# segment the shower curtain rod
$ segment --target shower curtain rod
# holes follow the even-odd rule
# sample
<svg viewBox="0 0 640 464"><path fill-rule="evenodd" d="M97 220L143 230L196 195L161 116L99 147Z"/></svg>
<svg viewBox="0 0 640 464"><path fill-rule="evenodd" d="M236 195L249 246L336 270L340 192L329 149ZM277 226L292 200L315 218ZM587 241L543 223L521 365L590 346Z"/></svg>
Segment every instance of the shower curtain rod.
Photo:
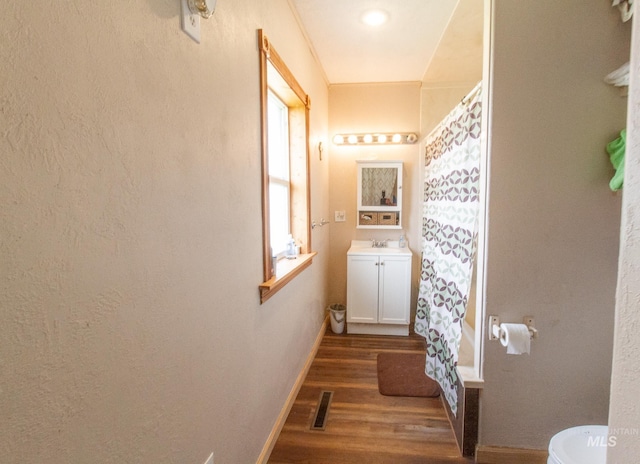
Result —
<svg viewBox="0 0 640 464"><path fill-rule="evenodd" d="M469 103L469 102L480 90L481 89L482 81L481 81L476 84L476 85L468 94L461 99L461 104L465 105Z"/></svg>
<svg viewBox="0 0 640 464"><path fill-rule="evenodd" d="M460 103L453 108L448 115L443 118L423 139L423 141L428 139L431 135L436 132L439 128L445 121L458 107L462 107L467 105L477 94L481 90L482 86L482 80L476 84L476 85L467 95L462 98Z"/></svg>

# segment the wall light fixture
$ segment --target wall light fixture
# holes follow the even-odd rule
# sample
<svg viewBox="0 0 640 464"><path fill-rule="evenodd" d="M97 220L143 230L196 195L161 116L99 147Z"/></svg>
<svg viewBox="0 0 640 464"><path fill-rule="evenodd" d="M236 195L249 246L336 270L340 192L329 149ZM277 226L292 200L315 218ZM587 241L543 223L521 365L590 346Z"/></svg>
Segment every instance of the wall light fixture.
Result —
<svg viewBox="0 0 640 464"><path fill-rule="evenodd" d="M217 0L188 0L188 4L190 11L194 14L199 14L202 18L207 19L213 15L216 5Z"/></svg>
<svg viewBox="0 0 640 464"><path fill-rule="evenodd" d="M362 133L358 134L336 134L333 138L333 143L337 145L356 145L369 144L373 145L390 144L413 144L417 142L418 138L417 134L413 133Z"/></svg>

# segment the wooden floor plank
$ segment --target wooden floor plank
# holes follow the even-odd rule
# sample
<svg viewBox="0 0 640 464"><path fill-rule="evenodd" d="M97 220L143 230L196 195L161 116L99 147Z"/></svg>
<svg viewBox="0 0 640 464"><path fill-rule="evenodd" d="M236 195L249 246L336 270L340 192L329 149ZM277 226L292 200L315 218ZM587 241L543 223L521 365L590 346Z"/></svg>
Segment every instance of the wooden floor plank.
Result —
<svg viewBox="0 0 640 464"><path fill-rule="evenodd" d="M417 464L468 464L474 461L461 457L440 398L383 397L377 390L377 354L384 352L424 352L424 341L420 336L399 337L356 335L338 335L326 333L269 459L269 464L350 464L354 463ZM334 392L327 416L326 427L322 432L310 429L322 390Z"/></svg>

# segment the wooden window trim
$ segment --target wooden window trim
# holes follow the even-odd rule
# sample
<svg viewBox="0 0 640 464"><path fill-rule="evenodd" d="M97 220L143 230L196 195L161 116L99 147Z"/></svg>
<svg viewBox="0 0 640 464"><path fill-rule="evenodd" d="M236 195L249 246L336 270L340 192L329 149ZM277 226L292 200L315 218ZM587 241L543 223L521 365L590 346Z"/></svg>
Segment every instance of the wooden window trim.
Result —
<svg viewBox="0 0 640 464"><path fill-rule="evenodd" d="M263 264L264 282L259 285L260 298L261 304L282 288L311 264L313 258L317 253L312 251L311 241L310 186L309 116L310 106L310 98L304 91L282 59L272 46L262 30L258 30L258 37L260 53L260 87L262 166L262 180ZM277 271L272 273L272 262L270 242L269 217L269 187L267 130L268 92L269 87L267 73L269 62L281 76L298 98L304 107L304 135L305 139L304 154L306 166L306 177L304 214L306 223L297 237L302 240L301 254L294 260L285 260L290 262L286 263L280 259ZM295 222L301 219L292 217L292 229Z"/></svg>
<svg viewBox="0 0 640 464"><path fill-rule="evenodd" d="M260 302L263 303L276 293L295 277L301 273L305 269L311 265L313 257L317 255L316 251L311 253L298 255L295 260L291 260L281 259L280 262L285 265L280 273L259 285L260 295Z"/></svg>

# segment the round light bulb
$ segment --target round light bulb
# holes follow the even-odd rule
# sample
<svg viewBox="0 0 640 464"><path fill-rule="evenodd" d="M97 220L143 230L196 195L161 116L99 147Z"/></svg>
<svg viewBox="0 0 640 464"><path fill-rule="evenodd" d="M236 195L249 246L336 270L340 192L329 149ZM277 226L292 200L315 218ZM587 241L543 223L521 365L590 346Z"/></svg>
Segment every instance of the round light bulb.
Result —
<svg viewBox="0 0 640 464"><path fill-rule="evenodd" d="M363 138L364 143L372 143L373 139L373 136L370 134L365 134Z"/></svg>
<svg viewBox="0 0 640 464"><path fill-rule="evenodd" d="M338 145L343 144L344 142L344 137L341 135L335 135L333 139L333 142Z"/></svg>
<svg viewBox="0 0 640 464"><path fill-rule="evenodd" d="M388 14L382 10L367 10L361 17L362 22L367 25L374 27L379 26L387 22L388 18Z"/></svg>
<svg viewBox="0 0 640 464"><path fill-rule="evenodd" d="M383 134L381 134L377 136L377 139L378 143L385 143L387 140L387 136Z"/></svg>
<svg viewBox="0 0 640 464"><path fill-rule="evenodd" d="M395 143L399 143L401 140L401 135L399 134L394 134L392 138L392 141Z"/></svg>
<svg viewBox="0 0 640 464"><path fill-rule="evenodd" d="M352 144L356 144L358 140L357 136L355 135L349 135L348 140L349 143Z"/></svg>

